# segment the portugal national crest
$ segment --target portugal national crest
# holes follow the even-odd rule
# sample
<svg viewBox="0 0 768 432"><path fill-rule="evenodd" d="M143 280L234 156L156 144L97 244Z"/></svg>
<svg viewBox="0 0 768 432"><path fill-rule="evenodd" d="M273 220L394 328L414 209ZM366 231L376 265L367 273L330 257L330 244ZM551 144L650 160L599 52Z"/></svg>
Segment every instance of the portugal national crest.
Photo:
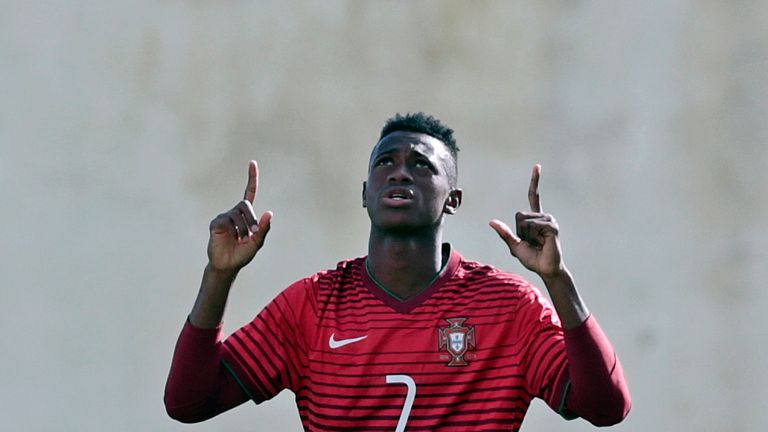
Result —
<svg viewBox="0 0 768 432"><path fill-rule="evenodd" d="M474 349L476 344L475 330L474 326L462 326L463 322L468 318L450 318L445 320L449 323L448 327L438 328L439 350L445 349L451 357L450 362L446 365L451 366L466 366L468 364L465 358L469 349Z"/></svg>

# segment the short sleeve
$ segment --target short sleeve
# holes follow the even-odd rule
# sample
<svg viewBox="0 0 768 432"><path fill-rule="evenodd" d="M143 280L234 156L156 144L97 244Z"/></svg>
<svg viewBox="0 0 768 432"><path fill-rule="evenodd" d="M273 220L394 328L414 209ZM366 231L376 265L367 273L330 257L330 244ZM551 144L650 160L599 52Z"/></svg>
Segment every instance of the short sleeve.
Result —
<svg viewBox="0 0 768 432"><path fill-rule="evenodd" d="M528 392L534 396L542 399L556 412L561 412L563 399L567 378L567 358L563 331L555 311L549 302L538 289L530 285L526 287L528 291L520 310L521 325L524 350L524 373Z"/></svg>
<svg viewBox="0 0 768 432"><path fill-rule="evenodd" d="M239 329L224 341L224 352L222 361L251 399L258 403L270 399L286 388L296 392L300 384L300 378L304 373L309 345L307 341L308 335L303 323L314 322L314 317L306 316L316 314L312 307L311 295L312 283L308 278L292 284L263 309L250 323Z"/></svg>

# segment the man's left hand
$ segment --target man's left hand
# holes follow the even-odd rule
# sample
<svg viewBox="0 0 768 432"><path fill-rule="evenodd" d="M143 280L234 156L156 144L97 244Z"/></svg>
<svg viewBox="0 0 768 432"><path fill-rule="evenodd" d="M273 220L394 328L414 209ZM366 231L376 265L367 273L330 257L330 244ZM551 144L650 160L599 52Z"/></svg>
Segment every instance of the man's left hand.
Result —
<svg viewBox="0 0 768 432"><path fill-rule="evenodd" d="M530 206L530 212L517 212L516 217L516 234L502 221L495 219L491 220L490 225L506 243L512 255L516 257L526 268L536 273L545 280L558 277L565 271L558 234L559 228L555 218L550 214L542 212L538 186L542 165L536 164L533 169L528 195Z"/></svg>

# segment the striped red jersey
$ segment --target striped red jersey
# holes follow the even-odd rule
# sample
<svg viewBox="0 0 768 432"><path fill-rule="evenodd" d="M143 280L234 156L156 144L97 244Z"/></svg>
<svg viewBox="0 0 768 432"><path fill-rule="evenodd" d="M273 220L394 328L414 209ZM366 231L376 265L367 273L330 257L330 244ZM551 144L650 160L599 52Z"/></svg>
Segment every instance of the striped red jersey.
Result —
<svg viewBox="0 0 768 432"><path fill-rule="evenodd" d="M252 322L238 330L225 341L224 363L256 404L271 398L286 388L294 392L304 430L310 431L518 431L531 400L539 396L556 410L562 406L567 366L563 333L553 308L538 290L519 276L467 259L446 247L450 257L441 275L421 294L402 302L377 285L366 270L365 257L344 261L333 270L321 272L293 284L272 301Z"/></svg>

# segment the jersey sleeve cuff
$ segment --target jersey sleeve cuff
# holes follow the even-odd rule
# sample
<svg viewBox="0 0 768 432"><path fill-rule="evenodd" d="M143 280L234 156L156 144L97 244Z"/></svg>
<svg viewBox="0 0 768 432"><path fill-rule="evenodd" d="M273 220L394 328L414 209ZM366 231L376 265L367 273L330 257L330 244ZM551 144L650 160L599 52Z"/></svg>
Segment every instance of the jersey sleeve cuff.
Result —
<svg viewBox="0 0 768 432"><path fill-rule="evenodd" d="M233 352L229 346L225 343L221 362L227 370L246 394L254 403L259 404L269 399L266 394L248 372L247 368L244 367L237 355Z"/></svg>

